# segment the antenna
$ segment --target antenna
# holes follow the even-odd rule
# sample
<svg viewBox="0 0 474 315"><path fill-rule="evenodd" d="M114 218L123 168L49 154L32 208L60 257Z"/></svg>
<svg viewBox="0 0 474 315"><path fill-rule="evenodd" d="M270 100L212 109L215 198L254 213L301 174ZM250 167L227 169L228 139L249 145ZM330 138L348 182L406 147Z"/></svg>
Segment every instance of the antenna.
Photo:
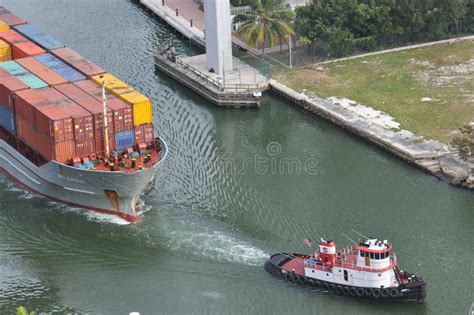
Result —
<svg viewBox="0 0 474 315"><path fill-rule="evenodd" d="M109 136L108 121L107 113L107 109L106 102L107 104L106 95L106 83L105 79L103 75L101 75L100 78L102 82L102 88L103 108L103 116L104 136L104 141L105 153L108 158L110 154Z"/></svg>
<svg viewBox="0 0 474 315"><path fill-rule="evenodd" d="M356 241L355 243L350 237L349 238L346 234L342 233L341 234L354 244L357 245Z"/></svg>
<svg viewBox="0 0 474 315"><path fill-rule="evenodd" d="M368 239L370 238L365 236L353 229L351 229L351 231L357 234L367 240Z"/></svg>

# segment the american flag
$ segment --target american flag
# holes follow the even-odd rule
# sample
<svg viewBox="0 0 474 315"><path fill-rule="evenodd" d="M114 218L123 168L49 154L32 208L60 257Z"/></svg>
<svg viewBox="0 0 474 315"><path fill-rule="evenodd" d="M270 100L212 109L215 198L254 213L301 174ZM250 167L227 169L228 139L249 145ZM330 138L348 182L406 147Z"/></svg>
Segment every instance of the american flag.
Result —
<svg viewBox="0 0 474 315"><path fill-rule="evenodd" d="M309 238L305 238L304 240L303 238L303 244L308 247L311 247L311 242Z"/></svg>

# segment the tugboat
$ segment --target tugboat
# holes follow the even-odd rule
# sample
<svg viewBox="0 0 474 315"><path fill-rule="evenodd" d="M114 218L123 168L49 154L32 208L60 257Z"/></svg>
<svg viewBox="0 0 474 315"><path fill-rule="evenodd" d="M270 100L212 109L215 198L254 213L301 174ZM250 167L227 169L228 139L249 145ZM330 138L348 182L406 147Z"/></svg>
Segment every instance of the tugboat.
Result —
<svg viewBox="0 0 474 315"><path fill-rule="evenodd" d="M357 245L353 244L336 251L335 241L327 241L321 238L319 249L312 255L308 255L292 253L279 253L272 255L266 263L265 268L269 273L293 283L313 287L337 294L357 298L401 302L423 303L427 295L426 283L420 276L400 270L391 244L384 240L369 238Z"/></svg>

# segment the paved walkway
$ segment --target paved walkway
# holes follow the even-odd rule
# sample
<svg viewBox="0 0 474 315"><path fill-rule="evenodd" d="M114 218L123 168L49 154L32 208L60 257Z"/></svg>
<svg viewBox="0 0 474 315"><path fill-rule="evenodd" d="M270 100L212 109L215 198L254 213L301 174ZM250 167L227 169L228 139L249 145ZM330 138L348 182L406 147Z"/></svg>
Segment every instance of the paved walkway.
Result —
<svg viewBox="0 0 474 315"><path fill-rule="evenodd" d="M170 25L186 37L195 41L202 46L205 41L205 37L204 32L205 28L204 13L199 8L199 3L195 0L164 0L164 7L162 0L140 0L141 3L153 11ZM233 34L232 38L232 42L236 45L256 55L261 54L261 50L249 47L246 43ZM268 53L281 50L279 45L278 47L266 48L266 53ZM178 9L179 16L176 16L176 9ZM287 45L283 45L283 49L287 49ZM193 27L191 27L191 19L193 22Z"/></svg>

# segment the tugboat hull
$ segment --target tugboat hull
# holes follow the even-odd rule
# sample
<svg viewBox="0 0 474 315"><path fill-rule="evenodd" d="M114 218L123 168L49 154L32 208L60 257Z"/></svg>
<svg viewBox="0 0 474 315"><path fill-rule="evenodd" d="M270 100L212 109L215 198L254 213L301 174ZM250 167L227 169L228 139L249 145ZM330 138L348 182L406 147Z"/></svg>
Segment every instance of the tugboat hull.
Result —
<svg viewBox="0 0 474 315"><path fill-rule="evenodd" d="M298 270L288 270L283 267L293 260L299 260L309 256L305 255L292 253L278 253L271 256L265 264L265 268L270 274L296 284L319 289L332 293L362 299L369 299L379 301L401 302L416 303L423 303L426 298L426 282L422 281L418 281L405 284L401 284L397 287L383 288L371 288L337 284L336 283L310 278L306 276Z"/></svg>

